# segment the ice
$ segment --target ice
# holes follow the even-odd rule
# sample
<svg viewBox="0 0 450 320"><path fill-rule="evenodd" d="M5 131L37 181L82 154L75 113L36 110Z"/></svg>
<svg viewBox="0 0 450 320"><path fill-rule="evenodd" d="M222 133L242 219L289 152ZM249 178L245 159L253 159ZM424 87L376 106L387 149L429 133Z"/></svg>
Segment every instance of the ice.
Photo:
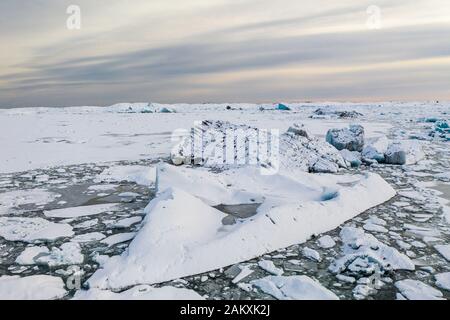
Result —
<svg viewBox="0 0 450 320"><path fill-rule="evenodd" d="M337 150L325 142L313 137L303 130L299 130L300 126L291 127L287 132L278 136L270 132L265 133L254 127L243 125L237 125L221 121L204 121L191 129L189 134L181 140L179 144L174 147L171 153L172 162L176 165L189 164L201 165L208 168L223 169L242 167L251 165L283 170L299 169L303 171L322 172L337 172L340 167L346 167L345 161ZM258 150L263 146L269 150L277 148L280 152L278 157L258 155ZM241 143L236 143L234 139L240 132L244 132ZM224 157L223 150L231 149L232 156ZM251 141L255 141L255 147L250 147ZM226 136L231 137L233 141L229 142ZM241 159L237 160L238 155L242 155Z"/></svg>
<svg viewBox="0 0 450 320"><path fill-rule="evenodd" d="M145 285L140 285L128 290L118 293L106 290L102 290L94 288L86 291L82 290L76 292L73 300L179 300L204 300L204 298L194 291L189 289L172 287L173 286L168 286L157 288Z"/></svg>
<svg viewBox="0 0 450 320"><path fill-rule="evenodd" d="M321 257L319 253L316 250L306 247L302 250L303 257L304 256L309 259L314 261L319 262L321 261Z"/></svg>
<svg viewBox="0 0 450 320"><path fill-rule="evenodd" d="M254 271L247 265L243 266L239 266L240 270L239 274L232 280L232 283L236 284L243 280L253 273Z"/></svg>
<svg viewBox="0 0 450 320"><path fill-rule="evenodd" d="M27 218L5 217L0 217L0 236L10 241L14 241L33 242L39 240L54 240L65 237L71 237L74 233L70 225L61 223L54 223L41 218Z"/></svg>
<svg viewBox="0 0 450 320"><path fill-rule="evenodd" d="M348 119L358 118L364 115L354 110L334 110L334 108L326 107L328 108L319 108L314 111L312 116L311 117L311 118L316 119L323 119L323 118L327 119L331 118Z"/></svg>
<svg viewBox="0 0 450 320"><path fill-rule="evenodd" d="M450 261L450 245L436 245L435 248L447 261Z"/></svg>
<svg viewBox="0 0 450 320"><path fill-rule="evenodd" d="M385 161L387 164L400 165L410 165L415 164L425 158L425 155L422 149L420 142L416 141L409 140L393 141L388 147L385 154Z"/></svg>
<svg viewBox="0 0 450 320"><path fill-rule="evenodd" d="M85 243L97 241L98 241L103 239L107 237L103 234L99 232L94 232L90 233L82 234L76 236L71 240L74 242L81 243Z"/></svg>
<svg viewBox="0 0 450 320"><path fill-rule="evenodd" d="M346 149L344 149L340 151L340 152L345 161L347 162L349 166L354 167L358 167L362 164L361 157L360 153L355 151L350 151Z"/></svg>
<svg viewBox="0 0 450 320"><path fill-rule="evenodd" d="M96 185L90 186L89 185L88 190L93 191L108 191L116 189L119 186L115 184L99 184L101 185Z"/></svg>
<svg viewBox="0 0 450 320"><path fill-rule="evenodd" d="M19 190L0 193L0 215L7 214L10 209L18 207L24 205L33 204L37 206L46 204L51 202L55 200L58 196L57 194L41 189L33 189L29 190Z"/></svg>
<svg viewBox="0 0 450 320"><path fill-rule="evenodd" d="M98 204L100 205L83 206L67 208L44 211L45 217L56 218L75 218L89 216L97 215L105 212L112 211L117 208L117 204Z"/></svg>
<svg viewBox="0 0 450 320"><path fill-rule="evenodd" d="M445 273L436 274L435 276L436 282L436 284L438 287L448 291L450 291L450 272L447 272Z"/></svg>
<svg viewBox="0 0 450 320"><path fill-rule="evenodd" d="M262 260L258 262L258 266L262 269L272 274L278 276L280 276L285 272L281 269L276 267L272 261L268 260Z"/></svg>
<svg viewBox="0 0 450 320"><path fill-rule="evenodd" d="M134 238L136 234L135 232L131 232L129 233L122 233L113 235L102 240L101 243L107 244L108 246L112 246L116 244L126 242Z"/></svg>
<svg viewBox="0 0 450 320"><path fill-rule="evenodd" d="M265 293L270 295L279 300L339 300L339 298L332 292L324 287L316 281L306 276L303 275L299 276L291 276L287 277L279 276L271 276L252 281L251 283Z"/></svg>
<svg viewBox="0 0 450 320"><path fill-rule="evenodd" d="M119 228L124 228L129 227L134 224L138 223L142 221L142 218L138 216L134 217L126 218L120 220L115 223L114 222L114 227Z"/></svg>
<svg viewBox="0 0 450 320"><path fill-rule="evenodd" d="M385 161L385 154L389 145L390 142L386 136L381 136L381 137L369 140L367 142L362 152L362 157L366 159L371 159L375 160L380 163L381 163Z"/></svg>
<svg viewBox="0 0 450 320"><path fill-rule="evenodd" d="M0 277L0 299L5 300L47 300L63 298L67 293L64 288L64 284L61 278L44 275L36 275L34 276L24 277L22 278L18 276L4 276Z"/></svg>
<svg viewBox="0 0 450 320"><path fill-rule="evenodd" d="M393 270L414 270L415 266L411 259L399 252L394 248L383 243L370 234L365 233L362 229L351 227L344 227L341 231L340 235L344 244L343 249L344 256L334 261L330 266L330 271L337 274L346 272L352 275L358 275L371 274L378 271L382 272Z"/></svg>
<svg viewBox="0 0 450 320"><path fill-rule="evenodd" d="M333 247L337 244L336 243L331 236L327 235L325 235L318 239L318 244L321 248L328 249Z"/></svg>
<svg viewBox="0 0 450 320"><path fill-rule="evenodd" d="M150 186L154 185L156 178L156 173L155 168L151 167L141 166L115 166L104 170L100 175L96 177L96 182L123 182L121 181L133 182L137 184L146 186Z"/></svg>
<svg viewBox="0 0 450 320"><path fill-rule="evenodd" d="M359 125L350 125L350 128L338 129L330 129L327 133L326 137L326 141L335 147L339 150L346 149L350 151L356 151L361 152L363 149L365 132L363 127Z"/></svg>
<svg viewBox="0 0 450 320"><path fill-rule="evenodd" d="M50 251L45 247L30 247L25 249L20 256L16 259L16 263L24 265L32 265L36 264L47 265L51 267L70 265L75 265L82 264L84 260L84 257L81 252L81 249L78 243L69 242L62 244L60 248L54 248Z"/></svg>
<svg viewBox="0 0 450 320"><path fill-rule="evenodd" d="M314 175L300 172L294 179L282 175L268 176L257 174L249 168L218 173L209 172L205 170L164 165L159 168L158 196L150 202L145 211L146 215L142 227L124 254L111 259L89 279L89 285L104 289L119 289L136 284L154 284L217 269L257 257L291 245L304 242L312 235L326 232L371 207L390 199L396 193L386 182L377 175L353 176ZM223 225L222 221L227 215L211 206L222 204L238 204L251 203L263 201L255 215L248 219L239 220L235 225ZM329 189L335 190L335 197L327 201L322 200L324 193L329 193ZM189 216L185 213L189 207Z"/></svg>
<svg viewBox="0 0 450 320"><path fill-rule="evenodd" d="M444 295L440 291L422 282L415 280L409 279L405 279L407 280L402 280L395 283L395 285L402 295L404 297L409 300L445 300L441 297Z"/></svg>

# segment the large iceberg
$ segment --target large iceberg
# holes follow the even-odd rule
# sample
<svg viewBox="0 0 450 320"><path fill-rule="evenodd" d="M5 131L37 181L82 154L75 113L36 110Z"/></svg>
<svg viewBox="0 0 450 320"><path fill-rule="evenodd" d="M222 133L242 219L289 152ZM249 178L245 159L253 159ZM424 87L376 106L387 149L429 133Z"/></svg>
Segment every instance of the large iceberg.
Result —
<svg viewBox="0 0 450 320"><path fill-rule="evenodd" d="M304 242L313 235L320 234L333 229L364 211L386 201L395 195L395 191L378 175L371 173L359 176L339 175L315 175L298 171L295 175L276 174L271 176L260 175L258 169L250 167L214 173L202 168L193 169L162 164L158 171L158 193L145 210L146 216L142 227L124 254L109 259L88 281L90 288L111 289L122 289L133 285L161 283L182 277L209 271L251 259L291 245ZM258 204L255 214L245 218L235 216L234 223L224 223L229 214L218 209L222 205L241 205Z"/></svg>

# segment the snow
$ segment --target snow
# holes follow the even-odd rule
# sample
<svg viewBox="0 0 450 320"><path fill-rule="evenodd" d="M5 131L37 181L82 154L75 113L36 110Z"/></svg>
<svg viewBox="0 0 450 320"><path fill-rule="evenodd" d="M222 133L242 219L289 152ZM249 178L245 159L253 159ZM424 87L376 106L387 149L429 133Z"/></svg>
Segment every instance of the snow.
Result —
<svg viewBox="0 0 450 320"><path fill-rule="evenodd" d="M338 274L347 272L348 273L357 275L366 273L370 274L378 270L382 272L393 270L414 270L415 266L411 259L399 252L394 248L383 243L370 234L365 233L362 229L351 227L343 227L340 234L343 244L343 257L337 259L330 265L329 270L334 273Z"/></svg>
<svg viewBox="0 0 450 320"><path fill-rule="evenodd" d="M64 284L61 278L44 275L36 275L22 278L18 276L4 276L0 277L0 300L47 300L63 298L67 293L64 288Z"/></svg>
<svg viewBox="0 0 450 320"><path fill-rule="evenodd" d="M58 195L49 191L41 189L32 189L30 190L19 190L0 193L0 215L7 214L11 208L16 208L20 206L29 204L42 205L49 203L55 200Z"/></svg>
<svg viewBox="0 0 450 320"><path fill-rule="evenodd" d="M74 300L179 300L205 300L198 294L192 290L182 288L178 288L169 286L158 288L145 285L140 285L120 293L115 293L111 291L98 289L94 288L86 291L78 290L74 297Z"/></svg>
<svg viewBox="0 0 450 320"><path fill-rule="evenodd" d="M274 176L257 175L258 169L248 168L217 173L199 169L161 165L158 171L158 196L150 202L145 211L146 215L142 227L124 254L111 259L87 281L91 286L106 289L119 289L136 284L154 284L217 269L257 257L294 244L305 242L310 236L331 230L347 220L370 208L391 198L396 193L386 182L377 175L371 173L363 176L327 175L316 175L300 172L294 177L278 174ZM222 204L239 204L252 203L252 199L257 203L262 203L255 216L250 219L239 220L235 225L226 226L221 223L226 215L211 206ZM332 189L335 198L323 200L325 195L329 195ZM185 213L189 207L189 216Z"/></svg>
<svg viewBox="0 0 450 320"><path fill-rule="evenodd" d="M14 241L33 242L37 240L54 240L65 237L71 237L74 233L70 225L61 223L54 223L41 218L27 218L5 217L0 217L0 236L10 241Z"/></svg>
<svg viewBox="0 0 450 320"><path fill-rule="evenodd" d="M98 182L123 182L121 181L133 182L137 184L146 186L150 186L154 185L156 179L156 175L155 168L151 167L141 166L115 166L104 170L101 174L96 177L95 181Z"/></svg>
<svg viewBox="0 0 450 320"><path fill-rule="evenodd" d="M436 282L436 284L438 287L448 291L450 291L450 272L447 272L445 273L436 274L435 276Z"/></svg>
<svg viewBox="0 0 450 320"><path fill-rule="evenodd" d="M324 287L316 281L306 276L303 275L299 276L291 276L287 277L279 276L271 276L252 281L251 283L265 293L270 295L279 300L339 300L339 298L332 292Z"/></svg>
<svg viewBox="0 0 450 320"><path fill-rule="evenodd" d="M336 243L331 236L327 235L320 237L317 242L319 247L326 249L333 248L336 244Z"/></svg>
<svg viewBox="0 0 450 320"><path fill-rule="evenodd" d="M450 261L450 245L436 245L435 248L447 261Z"/></svg>
<svg viewBox="0 0 450 320"><path fill-rule="evenodd" d="M268 260L262 260L258 262L258 266L262 269L272 274L277 276L281 276L284 272L281 268L277 268L272 261Z"/></svg>
<svg viewBox="0 0 450 320"><path fill-rule="evenodd" d="M82 264L84 260L84 256L82 255L80 246L76 243L69 242L62 244L60 248L53 248L50 252L47 247L30 247L26 248L16 260L16 263L23 265L35 265L33 264L47 265L51 267L70 265L75 265Z"/></svg>
<svg viewBox="0 0 450 320"><path fill-rule="evenodd" d="M395 285L402 295L409 300L445 300L441 297L444 295L440 291L422 282L415 280L409 279L405 279L407 280L402 280L395 283Z"/></svg>
<svg viewBox="0 0 450 320"><path fill-rule="evenodd" d="M95 215L114 210L117 206L117 204L98 204L100 205L83 206L67 208L44 211L44 216L52 218L75 218Z"/></svg>
<svg viewBox="0 0 450 320"><path fill-rule="evenodd" d="M116 244L125 242L130 240L134 238L136 234L135 232L131 232L129 233L122 233L113 235L106 238L101 241L101 243L107 244L108 246L112 246Z"/></svg>

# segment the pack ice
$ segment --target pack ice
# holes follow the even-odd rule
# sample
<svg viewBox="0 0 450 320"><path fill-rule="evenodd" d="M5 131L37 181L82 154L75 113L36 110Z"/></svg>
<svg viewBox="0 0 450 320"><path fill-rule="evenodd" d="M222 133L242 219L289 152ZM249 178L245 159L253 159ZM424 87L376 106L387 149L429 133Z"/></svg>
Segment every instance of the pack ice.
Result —
<svg viewBox="0 0 450 320"><path fill-rule="evenodd" d="M251 167L232 169L216 173L204 168L177 167L165 164L158 167L157 194L145 209L146 215L142 227L126 251L120 256L110 258L87 282L91 288L120 290L134 285L160 283L187 276L217 269L254 258L291 245L304 242L313 235L331 230L362 212L388 200L395 195L395 191L377 174L370 173L363 175L332 175L326 174L314 175L298 170L285 174L281 172L270 176L261 175L257 168ZM233 216L230 223L229 215L222 207L256 204L255 214L245 217Z"/></svg>

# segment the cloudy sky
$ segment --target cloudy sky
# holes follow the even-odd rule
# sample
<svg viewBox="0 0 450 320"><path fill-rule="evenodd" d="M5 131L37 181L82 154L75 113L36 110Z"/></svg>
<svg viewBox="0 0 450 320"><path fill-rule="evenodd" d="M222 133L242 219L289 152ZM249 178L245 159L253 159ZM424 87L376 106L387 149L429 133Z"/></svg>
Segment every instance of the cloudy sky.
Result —
<svg viewBox="0 0 450 320"><path fill-rule="evenodd" d="M402 100L450 100L450 0L314 0L132 0L0 0L0 107L79 105L106 105L123 101L188 102L252 102L326 100L345 101ZM67 29L67 7L77 4L81 10L81 29Z"/></svg>

